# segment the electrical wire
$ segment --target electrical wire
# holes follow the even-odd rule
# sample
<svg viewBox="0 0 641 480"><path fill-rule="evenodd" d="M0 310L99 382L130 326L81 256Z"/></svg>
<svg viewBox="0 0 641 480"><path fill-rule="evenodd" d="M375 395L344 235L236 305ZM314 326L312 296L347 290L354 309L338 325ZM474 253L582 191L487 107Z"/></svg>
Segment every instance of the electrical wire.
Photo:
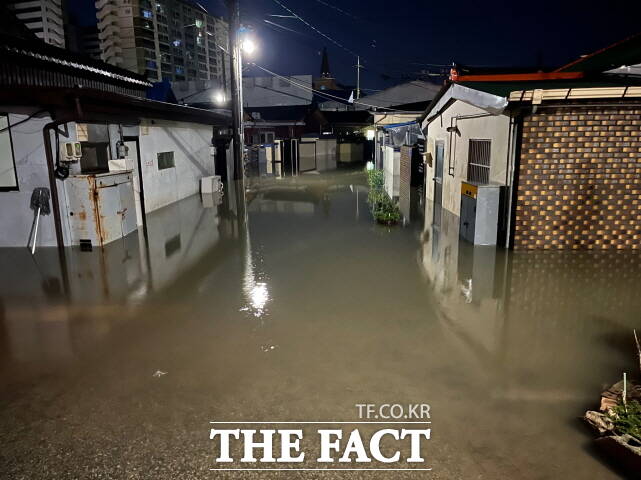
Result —
<svg viewBox="0 0 641 480"><path fill-rule="evenodd" d="M324 33L290 9L278 0L271 0L284 9L314 31L337 46L346 51L352 55L358 57L359 55L339 42L335 40L331 37Z"/></svg>
<svg viewBox="0 0 641 480"><path fill-rule="evenodd" d="M313 88L296 82L287 77L278 74L266 68L259 65L254 62L249 64L256 67L273 76L286 81L293 85L313 92L320 96L325 98L334 100L338 100L342 102L346 102L346 99L321 91L317 90ZM372 108L393 111L397 111L391 108L373 105L365 103L360 101L355 100L350 103L366 106Z"/></svg>
<svg viewBox="0 0 641 480"><path fill-rule="evenodd" d="M335 10L343 14L344 15L356 20L360 20L359 18L352 14L343 10L340 8L334 5L328 3L322 0L314 0L317 2L325 6Z"/></svg>
<svg viewBox="0 0 641 480"><path fill-rule="evenodd" d="M284 30L290 32L300 35L302 35L302 33L284 26L278 24L274 22L264 19L263 21L267 24L275 26Z"/></svg>

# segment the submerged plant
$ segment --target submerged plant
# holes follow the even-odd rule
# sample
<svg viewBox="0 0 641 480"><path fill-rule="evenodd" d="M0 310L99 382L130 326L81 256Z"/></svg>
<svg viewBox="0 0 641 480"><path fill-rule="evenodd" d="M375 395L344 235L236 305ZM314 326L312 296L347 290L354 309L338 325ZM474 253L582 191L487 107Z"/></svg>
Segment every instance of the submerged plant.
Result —
<svg viewBox="0 0 641 480"><path fill-rule="evenodd" d="M367 180L370 190L382 190L384 187L384 174L383 170L377 169L367 170Z"/></svg>
<svg viewBox="0 0 641 480"><path fill-rule="evenodd" d="M380 223L390 224L397 223L401 218L401 213L396 203L391 200L387 193L383 191L378 200L377 203L373 204L373 217Z"/></svg>
<svg viewBox="0 0 641 480"><path fill-rule="evenodd" d="M384 188L384 174L382 170L367 170L367 179L370 189L368 195L368 201L371 206L373 215L377 222L385 224L394 224L401 220L401 213L397 205L388 195Z"/></svg>
<svg viewBox="0 0 641 480"><path fill-rule="evenodd" d="M627 402L627 405L617 405L613 407L609 416L614 424L617 431L622 434L628 434L641 440L641 403L635 400L633 401Z"/></svg>

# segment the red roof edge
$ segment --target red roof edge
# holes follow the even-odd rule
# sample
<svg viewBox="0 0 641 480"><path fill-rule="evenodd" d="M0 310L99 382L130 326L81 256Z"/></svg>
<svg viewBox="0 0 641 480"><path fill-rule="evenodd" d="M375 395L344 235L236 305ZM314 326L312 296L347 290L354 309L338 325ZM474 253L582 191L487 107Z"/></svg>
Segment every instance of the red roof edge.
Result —
<svg viewBox="0 0 641 480"><path fill-rule="evenodd" d="M579 79L584 77L584 72L556 72L541 72L518 74L499 74L477 75L459 75L451 79L457 82L481 82L504 81L530 81L553 80L564 80Z"/></svg>
<svg viewBox="0 0 641 480"><path fill-rule="evenodd" d="M614 43L608 46L595 51L587 55L581 57L555 70L554 72L562 72L567 69L586 60L586 59L591 58L604 52L627 42L640 35L641 33L636 33Z"/></svg>

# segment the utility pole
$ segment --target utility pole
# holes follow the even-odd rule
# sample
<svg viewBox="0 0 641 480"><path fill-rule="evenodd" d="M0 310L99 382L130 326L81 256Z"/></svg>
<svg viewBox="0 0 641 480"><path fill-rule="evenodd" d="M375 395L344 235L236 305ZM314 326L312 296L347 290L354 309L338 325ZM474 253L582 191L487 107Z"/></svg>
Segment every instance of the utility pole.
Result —
<svg viewBox="0 0 641 480"><path fill-rule="evenodd" d="M357 56L357 63L356 67L357 71L357 86L356 99L359 99L360 97L360 67L361 69L360 60L360 56Z"/></svg>
<svg viewBox="0 0 641 480"><path fill-rule="evenodd" d="M233 137L234 169L233 179L239 182L238 185L244 196L244 168L243 153L244 149L243 120L242 87L242 64L240 38L240 9L239 0L227 0L227 4L229 12L229 18L231 78L231 82Z"/></svg>

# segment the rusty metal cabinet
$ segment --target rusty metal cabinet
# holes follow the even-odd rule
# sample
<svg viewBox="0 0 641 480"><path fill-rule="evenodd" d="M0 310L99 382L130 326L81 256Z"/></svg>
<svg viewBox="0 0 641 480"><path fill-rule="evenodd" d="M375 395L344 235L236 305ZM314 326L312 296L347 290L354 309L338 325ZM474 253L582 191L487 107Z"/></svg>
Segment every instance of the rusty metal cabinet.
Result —
<svg viewBox="0 0 641 480"><path fill-rule="evenodd" d="M77 245L88 241L94 246L103 246L127 235L137 228L136 210L131 170L111 173L79 175L70 176L65 182L69 227L71 235L72 244Z"/></svg>

